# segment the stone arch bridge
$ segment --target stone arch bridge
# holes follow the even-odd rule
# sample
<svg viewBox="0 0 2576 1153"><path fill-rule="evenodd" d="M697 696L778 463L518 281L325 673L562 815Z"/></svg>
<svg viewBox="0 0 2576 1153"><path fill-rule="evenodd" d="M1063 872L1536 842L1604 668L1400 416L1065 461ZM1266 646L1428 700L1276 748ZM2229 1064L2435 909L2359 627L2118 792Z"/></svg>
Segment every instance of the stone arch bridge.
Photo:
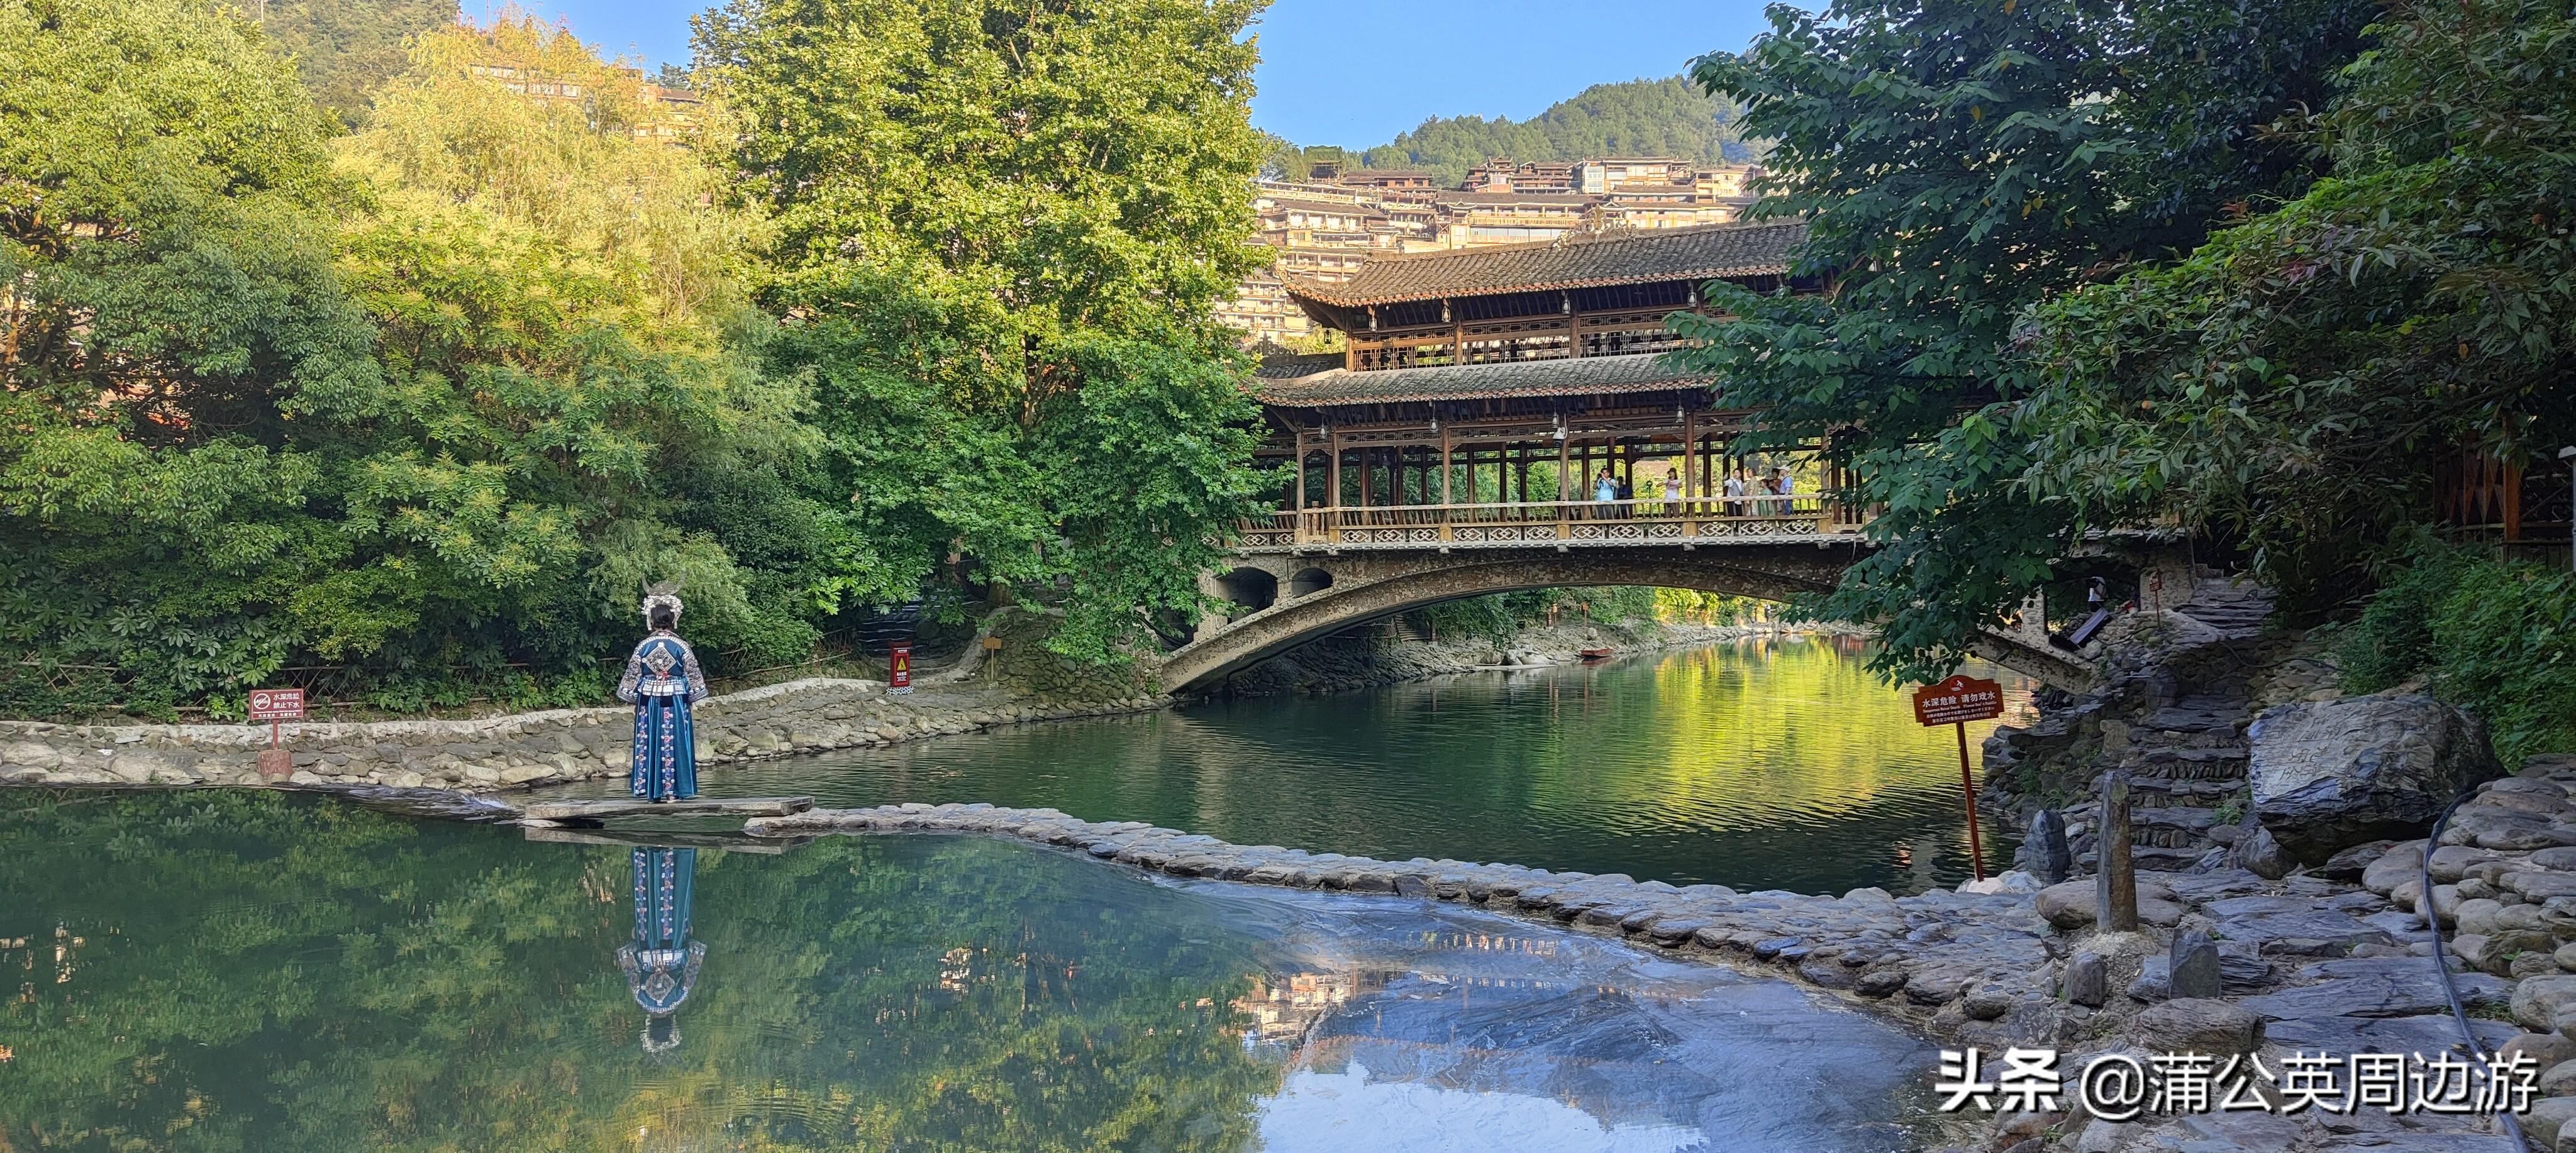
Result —
<svg viewBox="0 0 2576 1153"><path fill-rule="evenodd" d="M1233 569L1204 577L1205 590L1238 606L1236 616L1206 618L1191 642L1169 654L1160 672L1164 689L1176 692L1212 692L1234 673L1321 636L1433 604L1494 593L1543 588L1627 585L1671 587L1776 601L1827 589L1870 547L1856 532L1711 543L1612 541L1554 547L1405 544L1331 548L1251 544L1238 550ZM2032 610L2018 629L1994 631L1979 647L1980 656L2060 688L2084 689L2094 677L2090 661L2050 645L2040 613ZM2142 583L2160 576L2166 598L2187 595L2191 566L2179 547L2141 540L2102 550L2136 566Z"/></svg>

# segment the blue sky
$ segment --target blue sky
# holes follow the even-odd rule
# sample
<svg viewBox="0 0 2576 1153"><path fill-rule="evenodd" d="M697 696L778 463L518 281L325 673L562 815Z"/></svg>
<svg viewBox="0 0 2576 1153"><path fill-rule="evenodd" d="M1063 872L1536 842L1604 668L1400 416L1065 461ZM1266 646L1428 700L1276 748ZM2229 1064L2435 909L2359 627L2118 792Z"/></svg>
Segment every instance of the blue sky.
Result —
<svg viewBox="0 0 2576 1153"><path fill-rule="evenodd" d="M1525 118L1591 84L1678 74L1693 55L1717 49L1738 50L1762 27L1761 3L1745 0L1276 0L1257 29L1263 51L1254 123L1302 144L1375 145L1431 116L1471 114ZM708 7L707 0L532 0L521 7L566 20L583 39L611 54L639 55L652 63L687 61L690 16ZM499 6L484 0L464 0L467 15L482 19Z"/></svg>

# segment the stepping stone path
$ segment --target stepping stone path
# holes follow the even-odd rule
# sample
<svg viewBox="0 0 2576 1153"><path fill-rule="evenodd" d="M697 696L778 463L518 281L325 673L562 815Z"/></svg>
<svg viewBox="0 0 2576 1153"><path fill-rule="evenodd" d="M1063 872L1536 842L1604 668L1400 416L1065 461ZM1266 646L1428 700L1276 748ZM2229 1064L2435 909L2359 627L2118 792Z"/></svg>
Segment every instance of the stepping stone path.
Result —
<svg viewBox="0 0 2576 1153"><path fill-rule="evenodd" d="M1457 902L1625 937L1638 945L1767 971L1913 1024L1943 1045L2055 1047L2068 1078L2093 1056L2115 1051L2143 1056L2177 1040L2252 1051L2276 1076L2291 1053L2460 1052L2462 1039L2436 976L2419 904L2467 932L2451 943L2452 969L2482 1045L2546 1058L2544 1093L2524 1122L2541 1149L2576 1149L2556 1144L2559 1124L2576 1115L2576 963L2576 896L2576 843L2520 851L2480 846L2478 833L2455 833L2431 849L2436 892L2417 893L2424 842L2382 844L2276 881L2236 867L2140 874L2141 903L2165 906L2142 934L2099 935L2069 910L2092 885L2084 878L2038 893L2026 874L2006 878L2021 891L1893 896L1872 888L1832 897L1657 882L1448 860L1389 861L1268 846L1245 847L1137 822L1089 822L1053 810L914 804L755 819L745 829L757 835L912 832L1000 835L1057 846L1168 875ZM2148 1115L2126 1125L2060 1114L1993 1117L1986 1135L1957 1148L1985 1153L2324 1153L2347 1150L2502 1153L2505 1145L2486 1119L2371 1109L2343 1113ZM2461 807L2483 829L2507 815L2576 831L2576 760L2541 759ZM2171 997L2173 941L2203 933L2216 957L2218 996Z"/></svg>

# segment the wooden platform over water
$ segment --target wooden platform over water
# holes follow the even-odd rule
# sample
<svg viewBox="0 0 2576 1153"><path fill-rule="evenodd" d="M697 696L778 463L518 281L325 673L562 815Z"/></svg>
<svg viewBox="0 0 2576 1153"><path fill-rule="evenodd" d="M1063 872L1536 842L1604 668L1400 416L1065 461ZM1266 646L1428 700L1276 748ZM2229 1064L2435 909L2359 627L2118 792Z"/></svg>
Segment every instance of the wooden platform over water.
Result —
<svg viewBox="0 0 2576 1153"><path fill-rule="evenodd" d="M735 817L780 816L804 812L814 805L810 796L770 798L694 799L659 802L624 798L609 799L550 801L527 804L520 813L525 819L562 822L583 822L630 816L730 816Z"/></svg>

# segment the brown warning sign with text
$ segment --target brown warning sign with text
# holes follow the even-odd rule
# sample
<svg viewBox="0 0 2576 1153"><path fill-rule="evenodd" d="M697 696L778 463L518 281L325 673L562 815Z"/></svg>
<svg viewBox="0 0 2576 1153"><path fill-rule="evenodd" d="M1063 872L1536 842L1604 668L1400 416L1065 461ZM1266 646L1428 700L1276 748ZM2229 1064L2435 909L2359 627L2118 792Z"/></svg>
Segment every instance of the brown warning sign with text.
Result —
<svg viewBox="0 0 2576 1153"><path fill-rule="evenodd" d="M1999 717L2003 711L2002 689L1999 682L1958 675L1934 684L1924 686L1915 692L1913 702L1918 722L1927 726L1987 720Z"/></svg>

